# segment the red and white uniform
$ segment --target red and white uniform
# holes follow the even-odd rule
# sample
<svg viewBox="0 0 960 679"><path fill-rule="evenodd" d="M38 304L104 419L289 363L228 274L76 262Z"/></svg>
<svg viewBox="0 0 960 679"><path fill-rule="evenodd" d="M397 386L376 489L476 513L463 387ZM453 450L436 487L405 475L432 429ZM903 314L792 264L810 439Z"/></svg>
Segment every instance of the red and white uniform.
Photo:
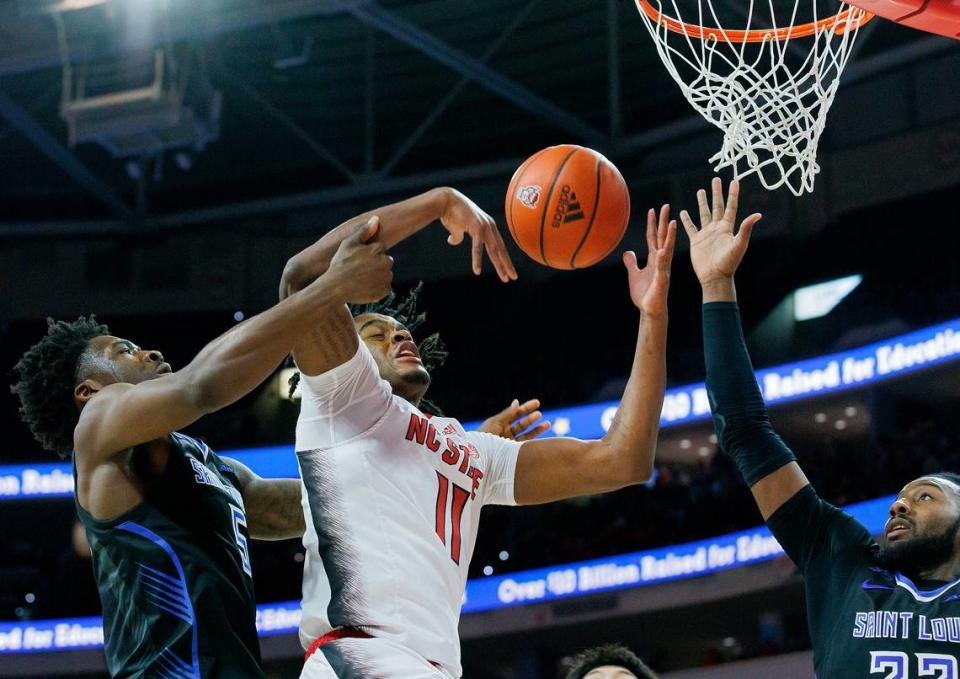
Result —
<svg viewBox="0 0 960 679"><path fill-rule="evenodd" d="M380 377L372 355L361 340L357 353L347 362L320 376L302 376L302 405L296 433L296 447L304 488L303 503L306 519L303 611L300 634L304 648L334 628L355 628L370 634L373 638L338 641L311 654L302 676L364 676L364 667L392 667L375 657L393 648L422 663L423 675L410 673L409 658L397 661L397 671L375 676L461 676L458 619L483 504L514 504L514 475L520 444L497 436L465 430L455 418L428 417L404 399L393 395L390 385ZM317 663L335 671L325 675Z"/></svg>

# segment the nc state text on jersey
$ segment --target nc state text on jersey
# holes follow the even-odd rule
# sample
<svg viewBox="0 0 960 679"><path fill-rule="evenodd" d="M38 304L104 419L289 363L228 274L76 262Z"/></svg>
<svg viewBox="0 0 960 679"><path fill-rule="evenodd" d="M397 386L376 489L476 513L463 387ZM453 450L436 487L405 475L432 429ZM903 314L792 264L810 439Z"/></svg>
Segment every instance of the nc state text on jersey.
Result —
<svg viewBox="0 0 960 679"><path fill-rule="evenodd" d="M474 499L484 473L469 463L472 457L478 457L479 453L473 445L468 442L460 445L450 437L445 438L445 448L435 426L424 417L412 412L405 438L409 441L414 441L424 446L432 452L437 453L444 447L440 457L443 462L452 467L459 464L458 471L468 476L472 482L471 499Z"/></svg>

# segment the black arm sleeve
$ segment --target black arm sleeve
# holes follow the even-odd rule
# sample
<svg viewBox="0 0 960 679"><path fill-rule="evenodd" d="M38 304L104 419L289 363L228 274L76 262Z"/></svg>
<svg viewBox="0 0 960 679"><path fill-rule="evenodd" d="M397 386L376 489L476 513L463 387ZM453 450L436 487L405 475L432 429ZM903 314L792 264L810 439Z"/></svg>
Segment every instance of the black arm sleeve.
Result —
<svg viewBox="0 0 960 679"><path fill-rule="evenodd" d="M703 325L706 372L706 386L720 448L733 458L748 486L752 486L759 480L796 459L792 452L773 430L761 393L756 381L744 340L738 308L735 302L716 302L703 305Z"/></svg>
<svg viewBox="0 0 960 679"><path fill-rule="evenodd" d="M795 460L793 453L773 430L745 345L738 309L736 303L710 303L703 306L704 345L707 374L707 389L718 439L722 449L733 457L747 484L751 486L771 473ZM804 573L817 564L824 564L829 569L829 561L845 549L866 547L872 542L867 530L852 517L819 498L811 486L807 485L795 494L767 520L767 524L788 555Z"/></svg>
<svg viewBox="0 0 960 679"><path fill-rule="evenodd" d="M767 525L782 547L802 572L806 573L820 564L828 571L840 568L839 558L842 552L852 549L859 551L872 545L872 539L868 531L850 515L819 498L809 484L798 492L775 512L767 521Z"/></svg>

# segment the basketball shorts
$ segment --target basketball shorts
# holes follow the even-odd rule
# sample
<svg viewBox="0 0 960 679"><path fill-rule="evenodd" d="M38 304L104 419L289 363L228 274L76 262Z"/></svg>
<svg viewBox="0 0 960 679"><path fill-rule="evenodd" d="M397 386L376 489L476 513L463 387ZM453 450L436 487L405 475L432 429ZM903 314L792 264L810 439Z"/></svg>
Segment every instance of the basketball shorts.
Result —
<svg viewBox="0 0 960 679"><path fill-rule="evenodd" d="M366 638L343 638L328 642L314 649L306 659L300 679L454 679L452 675L438 667L408 648L392 640L370 637Z"/></svg>

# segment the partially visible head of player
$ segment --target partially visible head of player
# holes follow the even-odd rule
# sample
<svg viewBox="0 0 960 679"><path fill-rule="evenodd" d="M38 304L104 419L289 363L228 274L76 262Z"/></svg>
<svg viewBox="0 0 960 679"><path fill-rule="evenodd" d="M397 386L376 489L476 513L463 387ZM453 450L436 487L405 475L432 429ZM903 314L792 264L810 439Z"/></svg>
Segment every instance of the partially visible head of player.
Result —
<svg viewBox="0 0 960 679"><path fill-rule="evenodd" d="M918 478L905 485L891 506L880 544L878 559L881 566L910 576L929 577L930 573L951 562L960 568L960 475L947 471Z"/></svg>
<svg viewBox="0 0 960 679"><path fill-rule="evenodd" d="M447 355L437 334L430 335L417 344L413 334L425 322L426 314L417 310L422 283L418 283L403 299L399 299L392 293L380 302L351 308L355 325L361 339L366 345L376 361L381 377L390 384L395 394L409 401L423 410L432 414L441 414L438 408L424 398L431 381L431 372L442 365Z"/></svg>
<svg viewBox="0 0 960 679"><path fill-rule="evenodd" d="M414 286L403 299L398 301L395 293L391 293L381 301L371 304L351 306L351 311L358 334L376 360L381 377L390 384L395 394L409 401L425 412L435 415L443 415L439 408L424 397L431 380L433 370L443 365L447 355L443 343L436 333L425 338L417 345L412 334L425 322L426 313L416 311L422 286L422 282ZM300 381L299 372L290 377L289 392L292 398Z"/></svg>
<svg viewBox="0 0 960 679"><path fill-rule="evenodd" d="M572 665L567 674L565 679L656 679L656 675L631 651L626 647L620 644L608 644L583 651L574 658Z"/></svg>
<svg viewBox="0 0 960 679"><path fill-rule="evenodd" d="M73 449L73 432L84 404L103 387L116 383L139 383L172 372L159 350L143 350L130 341L110 335L108 328L90 316L71 322L48 320L47 333L41 340L28 349L15 366L19 378L11 390L19 397L21 418L44 448L66 457Z"/></svg>

